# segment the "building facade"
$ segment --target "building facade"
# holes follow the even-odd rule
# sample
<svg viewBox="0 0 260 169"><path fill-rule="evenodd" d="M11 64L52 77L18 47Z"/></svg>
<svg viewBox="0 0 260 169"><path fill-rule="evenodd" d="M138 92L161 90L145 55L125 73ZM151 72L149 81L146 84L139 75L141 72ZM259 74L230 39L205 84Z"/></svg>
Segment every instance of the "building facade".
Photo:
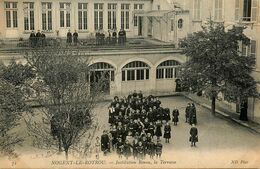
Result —
<svg viewBox="0 0 260 169"><path fill-rule="evenodd" d="M260 16L259 14L260 4L259 0L112 0L20 0L0 0L0 38L6 41L29 37L30 32L39 30L44 31L47 37L58 37L65 38L67 32L77 30L79 33L79 38L85 38L94 37L96 30L102 30L105 32L116 29L125 29L129 38L134 38L138 37L155 39L175 44L176 49L162 49L146 51L141 50L137 52L129 51L122 52L118 51L111 53L107 52L93 53L93 64L101 64L100 69L95 72L105 69L110 71L111 80L109 94L121 94L135 89L149 92L162 90L167 91L175 91L175 69L177 65L185 62L185 56L181 55L177 45L179 40L184 37L193 32L199 31L209 18L216 22L224 23L227 30L234 25L246 26L245 34L251 39L251 47L246 47L241 44L241 50L243 55L253 55L256 59L256 64L255 69L252 75L258 83L257 87L260 92ZM260 98L249 99L249 118L260 123ZM233 104L229 105L234 108Z"/></svg>

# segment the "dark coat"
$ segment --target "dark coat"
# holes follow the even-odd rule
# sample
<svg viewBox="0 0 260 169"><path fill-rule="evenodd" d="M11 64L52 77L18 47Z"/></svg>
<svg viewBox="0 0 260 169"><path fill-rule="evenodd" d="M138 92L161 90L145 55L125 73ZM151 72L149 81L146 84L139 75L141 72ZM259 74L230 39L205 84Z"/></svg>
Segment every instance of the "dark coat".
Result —
<svg viewBox="0 0 260 169"><path fill-rule="evenodd" d="M109 149L109 136L107 134L103 134L101 137L101 150L104 151L108 151Z"/></svg>
<svg viewBox="0 0 260 169"><path fill-rule="evenodd" d="M171 138L171 126L170 125L166 125L164 128L164 138L168 139Z"/></svg>
<svg viewBox="0 0 260 169"><path fill-rule="evenodd" d="M124 146L124 155L127 157L131 156L131 153L132 145L128 143L129 144L125 143Z"/></svg>
<svg viewBox="0 0 260 169"><path fill-rule="evenodd" d="M162 124L160 123L156 123L156 126L155 135L158 137L162 136L162 129L161 131Z"/></svg>
<svg viewBox="0 0 260 169"><path fill-rule="evenodd" d="M185 110L185 117L188 118L189 118L190 114L190 108L192 107L188 106L187 106Z"/></svg>
<svg viewBox="0 0 260 169"><path fill-rule="evenodd" d="M154 131L155 129L154 125L149 125L148 128L148 133L149 133L153 136L154 135Z"/></svg>
<svg viewBox="0 0 260 169"><path fill-rule="evenodd" d="M189 116L189 121L190 125L193 124L197 124L196 110L197 109L193 106L191 106Z"/></svg>
<svg viewBox="0 0 260 169"><path fill-rule="evenodd" d="M180 110L176 109L175 110L174 109L172 113L173 117L172 121L174 122L178 122L179 120L178 115L179 117L179 111Z"/></svg>
<svg viewBox="0 0 260 169"><path fill-rule="evenodd" d="M119 154L120 155L124 153L124 143L123 142L119 142L116 144L116 148L117 154Z"/></svg>
<svg viewBox="0 0 260 169"><path fill-rule="evenodd" d="M67 43L72 43L72 35L69 31L67 34Z"/></svg>
<svg viewBox="0 0 260 169"><path fill-rule="evenodd" d="M154 156L155 154L155 143L153 142L148 142L147 145L147 154L151 155L149 156Z"/></svg>
<svg viewBox="0 0 260 169"><path fill-rule="evenodd" d="M198 142L198 129L196 127L192 127L190 130L190 137L189 141L192 142Z"/></svg>
<svg viewBox="0 0 260 169"><path fill-rule="evenodd" d="M156 154L161 154L162 152L163 145L161 143L157 143L155 146Z"/></svg>
<svg viewBox="0 0 260 169"><path fill-rule="evenodd" d="M73 34L73 39L74 43L77 43L78 41L78 34L79 33L75 32Z"/></svg>

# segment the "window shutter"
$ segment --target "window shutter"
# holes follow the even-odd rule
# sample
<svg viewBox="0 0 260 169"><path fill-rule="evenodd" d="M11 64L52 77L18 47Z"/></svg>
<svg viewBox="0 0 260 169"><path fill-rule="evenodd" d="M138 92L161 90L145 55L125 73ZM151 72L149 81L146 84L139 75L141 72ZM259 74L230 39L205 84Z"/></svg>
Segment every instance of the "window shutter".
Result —
<svg viewBox="0 0 260 169"><path fill-rule="evenodd" d="M259 0L252 0L251 13L251 20L252 22L256 22L257 20L257 11L258 3L257 5L258 1Z"/></svg>
<svg viewBox="0 0 260 169"><path fill-rule="evenodd" d="M217 17L218 13L217 10L218 12L218 0L215 0L215 9L214 7L215 11L214 18L216 20L218 20L218 15Z"/></svg>
<svg viewBox="0 0 260 169"><path fill-rule="evenodd" d="M223 0L219 0L219 20L222 20L223 18Z"/></svg>
<svg viewBox="0 0 260 169"><path fill-rule="evenodd" d="M255 40L251 40L250 49L250 55L255 58L256 56L256 41Z"/></svg>
<svg viewBox="0 0 260 169"><path fill-rule="evenodd" d="M235 21L239 21L240 17L240 0L235 0Z"/></svg>
<svg viewBox="0 0 260 169"><path fill-rule="evenodd" d="M238 41L238 51L239 55L242 55L242 41Z"/></svg>

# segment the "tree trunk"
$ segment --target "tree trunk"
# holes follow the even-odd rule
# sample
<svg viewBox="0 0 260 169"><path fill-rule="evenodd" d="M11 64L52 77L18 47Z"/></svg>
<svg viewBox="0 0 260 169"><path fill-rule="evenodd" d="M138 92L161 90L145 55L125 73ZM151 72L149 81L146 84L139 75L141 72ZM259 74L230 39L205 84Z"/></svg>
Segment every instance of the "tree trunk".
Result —
<svg viewBox="0 0 260 169"><path fill-rule="evenodd" d="M215 109L216 105L215 107L216 101L216 97L214 96L212 96L211 108L211 112L214 117L215 115Z"/></svg>
<svg viewBox="0 0 260 169"><path fill-rule="evenodd" d="M59 150L60 154L62 152L62 148L61 137L59 135L58 140Z"/></svg>
<svg viewBox="0 0 260 169"><path fill-rule="evenodd" d="M66 147L65 151L65 155L67 161L68 159L68 149Z"/></svg>

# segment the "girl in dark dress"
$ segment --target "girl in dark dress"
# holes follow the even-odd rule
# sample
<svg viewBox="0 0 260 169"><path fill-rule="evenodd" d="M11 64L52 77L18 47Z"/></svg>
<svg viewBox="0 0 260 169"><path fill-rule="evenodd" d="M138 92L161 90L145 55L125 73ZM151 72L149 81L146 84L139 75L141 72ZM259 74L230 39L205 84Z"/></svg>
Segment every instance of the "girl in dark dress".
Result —
<svg viewBox="0 0 260 169"><path fill-rule="evenodd" d="M130 141L126 140L124 146L124 155L126 158L127 159L131 156L131 152L132 146L129 142Z"/></svg>
<svg viewBox="0 0 260 169"><path fill-rule="evenodd" d="M161 131L162 124L159 119L158 121L157 119L156 126L155 135L157 136L157 140L158 138L159 140L162 135L162 129Z"/></svg>
<svg viewBox="0 0 260 169"><path fill-rule="evenodd" d="M138 143L138 139L134 139L133 144L133 156L135 160L137 157L138 152L137 151Z"/></svg>
<svg viewBox="0 0 260 169"><path fill-rule="evenodd" d="M154 136L154 132L155 128L152 122L150 122L150 125L148 127L148 133L150 133L152 137Z"/></svg>
<svg viewBox="0 0 260 169"><path fill-rule="evenodd" d="M169 123L166 123L165 127L164 128L164 133L165 143L169 143L169 139L171 138L171 125L170 127Z"/></svg>
<svg viewBox="0 0 260 169"><path fill-rule="evenodd" d="M119 138L116 146L118 156L120 157L118 158L122 158L122 156L124 152L124 143L123 143L121 138Z"/></svg>
<svg viewBox="0 0 260 169"><path fill-rule="evenodd" d="M172 121L174 122L174 125L178 125L177 124L179 120L178 116L179 118L179 110L176 108L175 108L172 113L173 117Z"/></svg>

